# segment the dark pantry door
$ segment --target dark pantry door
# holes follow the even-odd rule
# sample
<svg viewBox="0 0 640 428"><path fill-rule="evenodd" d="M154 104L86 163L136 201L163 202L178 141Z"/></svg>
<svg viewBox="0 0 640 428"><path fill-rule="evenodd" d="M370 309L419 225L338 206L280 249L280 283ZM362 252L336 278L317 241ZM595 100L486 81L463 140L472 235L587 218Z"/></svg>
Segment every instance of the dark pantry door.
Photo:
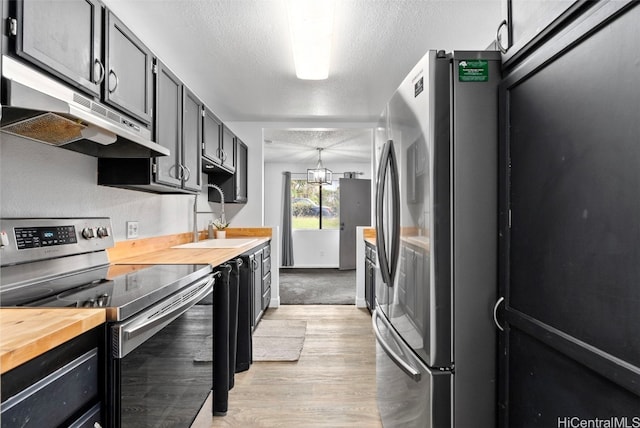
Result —
<svg viewBox="0 0 640 428"><path fill-rule="evenodd" d="M340 215L339 258L339 269L343 270L356 269L356 226L371 226L371 180L367 179L350 179L340 178Z"/></svg>
<svg viewBox="0 0 640 428"><path fill-rule="evenodd" d="M636 84L640 61L640 4L621 2L598 3L562 37L539 48L523 65L504 77L500 90L504 135L502 150L503 177L510 175L509 185L502 189L502 244L501 293L505 300L499 318L505 329L500 335L501 350L499 398L501 427L556 427L596 420L616 420L619 426L638 426L640 419L640 159L640 85Z"/></svg>

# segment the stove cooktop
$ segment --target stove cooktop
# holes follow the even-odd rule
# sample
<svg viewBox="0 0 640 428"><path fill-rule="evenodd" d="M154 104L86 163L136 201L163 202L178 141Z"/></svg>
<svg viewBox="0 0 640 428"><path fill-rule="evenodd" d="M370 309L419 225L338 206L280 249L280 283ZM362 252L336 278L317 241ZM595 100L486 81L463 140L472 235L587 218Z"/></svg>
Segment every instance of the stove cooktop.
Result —
<svg viewBox="0 0 640 428"><path fill-rule="evenodd" d="M210 273L212 269L210 265L109 265L21 287L0 291L0 304L4 307L26 306L31 307L106 307L107 321L121 321L161 300Z"/></svg>

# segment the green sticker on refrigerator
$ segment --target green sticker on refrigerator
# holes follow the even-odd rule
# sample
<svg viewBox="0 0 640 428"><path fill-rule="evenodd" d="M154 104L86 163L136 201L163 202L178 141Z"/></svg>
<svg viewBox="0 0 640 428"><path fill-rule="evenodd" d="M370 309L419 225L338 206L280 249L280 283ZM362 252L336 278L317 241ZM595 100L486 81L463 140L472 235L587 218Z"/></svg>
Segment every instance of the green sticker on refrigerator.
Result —
<svg viewBox="0 0 640 428"><path fill-rule="evenodd" d="M461 60L458 67L459 75L459 82L485 82L489 80L489 75L488 71L489 65L489 60Z"/></svg>

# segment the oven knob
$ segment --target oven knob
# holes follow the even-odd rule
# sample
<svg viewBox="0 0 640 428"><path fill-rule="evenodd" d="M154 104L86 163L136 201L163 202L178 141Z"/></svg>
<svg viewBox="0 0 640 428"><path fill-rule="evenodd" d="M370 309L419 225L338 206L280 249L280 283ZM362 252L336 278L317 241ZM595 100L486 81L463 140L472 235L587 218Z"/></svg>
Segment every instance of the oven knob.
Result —
<svg viewBox="0 0 640 428"><path fill-rule="evenodd" d="M99 227L97 230L97 236L100 238L108 237L110 235L109 230L107 227Z"/></svg>
<svg viewBox="0 0 640 428"><path fill-rule="evenodd" d="M82 236L86 239L91 239L96 237L96 234L94 229L92 228L84 228L82 231Z"/></svg>

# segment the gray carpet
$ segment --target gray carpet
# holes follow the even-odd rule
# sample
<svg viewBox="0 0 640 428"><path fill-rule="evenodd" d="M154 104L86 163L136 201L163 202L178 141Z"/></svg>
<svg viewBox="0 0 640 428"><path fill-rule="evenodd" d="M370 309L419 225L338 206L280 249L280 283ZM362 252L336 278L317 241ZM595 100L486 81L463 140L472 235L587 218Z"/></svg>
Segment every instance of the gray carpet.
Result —
<svg viewBox="0 0 640 428"><path fill-rule="evenodd" d="M280 272L280 303L284 305L291 304L355 304L356 285L355 270L342 270L325 268L317 269L283 268Z"/></svg>

